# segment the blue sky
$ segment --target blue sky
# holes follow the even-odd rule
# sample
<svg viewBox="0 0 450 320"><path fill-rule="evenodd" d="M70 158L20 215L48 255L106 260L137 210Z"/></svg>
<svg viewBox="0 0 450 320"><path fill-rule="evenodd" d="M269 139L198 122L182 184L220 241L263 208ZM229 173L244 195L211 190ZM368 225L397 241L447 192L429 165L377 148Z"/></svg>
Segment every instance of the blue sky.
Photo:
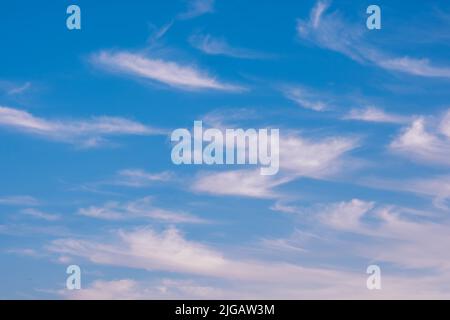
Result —
<svg viewBox="0 0 450 320"><path fill-rule="evenodd" d="M374 1L239 1L235 0L123 1L77 1L73 2L81 8L82 29L69 31L66 27L68 1L10 2L0 5L0 138L0 297L6 299L165 298L450 298L450 222L449 218L450 181L450 5L445 1ZM195 119L215 128L280 128L280 172L274 176L261 176L255 166L174 165L171 160L170 132L177 128L192 128ZM66 268L73 263L82 269L82 290L65 290ZM366 287L366 268L373 263L382 269L382 291L369 291ZM366 7L377 3L382 9L382 30L366 29Z"/></svg>

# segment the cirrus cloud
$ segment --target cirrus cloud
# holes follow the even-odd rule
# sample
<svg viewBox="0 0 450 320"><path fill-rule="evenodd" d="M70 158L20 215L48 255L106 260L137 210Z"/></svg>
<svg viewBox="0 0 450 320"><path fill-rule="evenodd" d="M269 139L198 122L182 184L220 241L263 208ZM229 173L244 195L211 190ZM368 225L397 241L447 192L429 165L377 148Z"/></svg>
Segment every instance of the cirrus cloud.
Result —
<svg viewBox="0 0 450 320"><path fill-rule="evenodd" d="M35 116L26 111L8 107L0 106L0 127L8 128L34 136L48 138L52 140L64 142L86 147L95 147L105 142L105 137L109 136L132 135L136 135L143 136L165 134L162 130L150 127L135 121L119 117L102 116L89 119L79 120L55 119L47 119Z"/></svg>
<svg viewBox="0 0 450 320"><path fill-rule="evenodd" d="M133 76L162 83L175 88L186 90L207 90L230 91L240 91L244 90L242 87L222 82L193 66L186 66L172 61L168 61L158 58L148 57L138 53L133 53L125 51L113 52L105 51L92 55L91 60L94 64L112 72L127 74Z"/></svg>

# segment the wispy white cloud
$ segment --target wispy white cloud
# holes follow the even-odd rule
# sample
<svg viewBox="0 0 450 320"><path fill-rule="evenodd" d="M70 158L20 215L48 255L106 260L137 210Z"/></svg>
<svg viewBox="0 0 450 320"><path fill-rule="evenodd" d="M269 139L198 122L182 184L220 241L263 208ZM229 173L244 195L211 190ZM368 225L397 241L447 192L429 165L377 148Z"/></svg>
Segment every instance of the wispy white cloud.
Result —
<svg viewBox="0 0 450 320"><path fill-rule="evenodd" d="M20 94L26 91L30 88L31 88L31 83L29 82L27 82L23 84L24 85L14 87L9 89L8 92L9 95L15 95Z"/></svg>
<svg viewBox="0 0 450 320"><path fill-rule="evenodd" d="M341 284L335 281L317 279L311 279L302 283L280 284L273 283L235 282L205 283L204 281L185 279L163 279L159 281L139 281L128 279L112 280L108 281L102 280L95 281L81 290L61 290L57 293L62 297L69 299L93 300L130 299L165 299L180 300L199 299L203 300L214 299L237 299L246 300L259 299L263 300L270 299L337 299L349 299L358 300L365 299L369 300L380 299L443 299L448 297L448 289L445 285L448 277L424 277L416 276L413 280L412 277L383 275L383 290L366 290L364 278L355 273L352 278L346 276L347 283Z"/></svg>
<svg viewBox="0 0 450 320"><path fill-rule="evenodd" d="M66 255L71 255L86 258L95 263L140 268L147 270L158 270L189 274L193 274L228 279L252 281L270 283L281 282L285 284L293 281L299 283L320 277L323 281L335 279L337 274L346 274L325 269L306 268L292 264L250 260L240 260L229 258L219 251L204 244L188 240L177 229L171 228L159 233L149 229L140 229L130 232L120 231L115 243L108 244L76 239L61 239L53 241L49 248L53 252Z"/></svg>
<svg viewBox="0 0 450 320"><path fill-rule="evenodd" d="M0 205L25 206L37 206L41 203L35 198L30 196L24 195L15 195L13 196L6 196L0 197Z"/></svg>
<svg viewBox="0 0 450 320"><path fill-rule="evenodd" d="M63 297L68 299L83 300L125 300L158 299L185 299L189 297L189 299L208 299L225 297L228 291L223 288L218 288L191 280L185 279L163 279L155 281L138 281L130 279L121 279L108 281L102 280L94 281L82 290L60 290L58 293Z"/></svg>
<svg viewBox="0 0 450 320"><path fill-rule="evenodd" d="M167 171L158 173L150 173L140 169L126 169L118 172L118 178L114 182L114 184L127 186L132 187L144 187L156 183L167 182L173 180L173 174Z"/></svg>
<svg viewBox="0 0 450 320"><path fill-rule="evenodd" d="M277 251L295 252L299 253L303 253L308 251L303 245L303 239L311 236L299 230L295 230L292 235L287 238L266 238L261 240L261 244L266 248ZM285 208L278 208L282 210Z"/></svg>
<svg viewBox="0 0 450 320"><path fill-rule="evenodd" d="M381 109L374 107L368 107L364 108L358 109L353 109L347 114L342 118L345 120L355 120L369 122L389 123L398 124L403 124L411 121L412 117L388 113Z"/></svg>
<svg viewBox="0 0 450 320"><path fill-rule="evenodd" d="M261 118L261 116L256 110L248 108L224 108L212 111L208 113L202 117L203 124L212 128L216 128L222 130L224 133L227 128L239 128L243 120L255 120Z"/></svg>
<svg viewBox="0 0 450 320"><path fill-rule="evenodd" d="M360 138L351 136L337 136L307 137L305 133L292 130L286 128L280 137L279 146L279 155L281 171L293 176L302 176L312 178L322 178L329 177L339 172L345 163L347 154L360 146ZM240 122L244 119L258 119L259 115L250 109L240 109L234 114L230 115L226 112L214 112L207 114L204 118L204 122L222 130L226 128L241 126ZM355 165L355 159L352 160L353 166Z"/></svg>
<svg viewBox="0 0 450 320"><path fill-rule="evenodd" d="M138 281L130 279L121 279L108 281L102 280L94 281L82 290L61 290L57 293L64 298L76 300L127 300L170 299L174 300L181 299L217 299L224 298L229 292L223 288L219 288L190 280L168 279L164 279L156 281Z"/></svg>
<svg viewBox="0 0 450 320"><path fill-rule="evenodd" d="M38 219L42 219L48 221L56 221L60 219L61 217L60 215L56 214L47 213L33 208L26 208L21 211L23 214L34 217Z"/></svg>
<svg viewBox="0 0 450 320"><path fill-rule="evenodd" d="M364 40L365 30L359 26L352 25L344 20L337 11L328 13L331 1L318 1L310 13L309 19L299 20L297 26L297 31L300 38L315 44L320 47L341 53L360 63L368 63L376 65L387 70L396 71L412 75L426 77L437 77L450 78L450 68L445 66L440 66L434 65L426 58L414 58L406 56L398 57L386 52L371 45Z"/></svg>
<svg viewBox="0 0 450 320"><path fill-rule="evenodd" d="M416 118L409 127L404 128L402 132L391 142L390 149L394 152L420 162L432 164L450 165L450 133L449 129L450 121L450 111L448 111L441 120L429 119L422 117Z"/></svg>
<svg viewBox="0 0 450 320"><path fill-rule="evenodd" d="M69 239L63 239L54 241L50 249L56 252L84 257L98 263L117 265L147 269L201 273L208 273L223 265L225 261L223 257L218 253L201 244L186 240L177 229L172 228L168 229L162 233L159 233L147 228L129 232L120 231L117 235L120 239L115 239L118 243L103 244L81 240Z"/></svg>
<svg viewBox="0 0 450 320"><path fill-rule="evenodd" d="M345 159L347 154L359 146L359 139L351 137L342 137L338 136L334 137L318 138L306 138L294 133L284 135L280 142L280 170L284 170L289 173L298 177L323 178L328 178L338 173L345 165Z"/></svg>
<svg viewBox="0 0 450 320"><path fill-rule="evenodd" d="M301 212L301 208L295 207L297 206L290 205L281 201L276 201L270 208L271 210L280 212L284 213L293 214L297 214Z"/></svg>
<svg viewBox="0 0 450 320"><path fill-rule="evenodd" d="M305 20L298 20L297 27L297 32L301 39L308 41L324 48L342 53L359 62L365 61L366 52L361 52L360 44L362 40L363 33L362 29L352 26L343 20L338 12L327 13L331 2L329 1L317 1L315 5L310 12L309 18Z"/></svg>
<svg viewBox="0 0 450 320"><path fill-rule="evenodd" d="M354 199L348 202L342 202L329 205L321 209L321 211L318 215L322 223L331 226L336 229L340 230L349 231L354 231L356 232L363 229L362 221L362 217L375 207L375 202L371 202L363 201L358 199Z"/></svg>
<svg viewBox="0 0 450 320"><path fill-rule="evenodd" d="M102 280L97 280L90 284L90 286L81 290L73 290L74 292L66 290L60 290L59 294L67 299L80 300L136 300L150 298L153 294L150 289L145 289L136 281L129 279L121 279L119 280L106 281Z"/></svg>
<svg viewBox="0 0 450 320"><path fill-rule="evenodd" d="M450 210L450 208L447 201L450 199L450 176L447 174L438 175L418 178L399 179L387 178L379 179L381 178L369 178L361 181L361 184L372 188L401 192L409 192L416 195L423 196L427 196L433 199L432 203L437 208L443 210Z"/></svg>
<svg viewBox="0 0 450 320"><path fill-rule="evenodd" d="M12 248L14 249L10 249L6 250L7 253L22 256L28 257L39 258L46 256L46 253L42 252L38 252L37 250L29 248Z"/></svg>
<svg viewBox="0 0 450 320"><path fill-rule="evenodd" d="M19 224L9 223L7 224L0 224L0 234L4 234L16 237L35 237L38 235L42 236L59 237L67 237L72 235L72 232L66 228L61 226L56 225L44 226L38 226L30 224Z"/></svg>
<svg viewBox="0 0 450 320"><path fill-rule="evenodd" d="M436 270L450 270L450 255L446 244L450 241L450 226L448 219L437 222L414 218L409 218L404 213L402 208L390 206L375 206L375 203L355 199L349 202L343 202L331 205L320 213L320 218L323 223L337 230L357 233L374 239L383 240L376 242L364 242L359 253L380 261L390 262L405 268L430 268ZM368 219L376 220L369 224Z"/></svg>
<svg viewBox="0 0 450 320"><path fill-rule="evenodd" d="M174 24L175 22L175 20L171 20L171 21L165 24L161 27L157 28L156 26L152 26L153 30L152 34L151 35L148 40L148 41L151 45L155 44L158 40L162 38L167 34Z"/></svg>
<svg viewBox="0 0 450 320"><path fill-rule="evenodd" d="M433 65L430 60L425 58L419 59L408 57L401 57L399 58L388 58L384 60L379 60L379 65L384 68L395 71L405 72L414 75L426 77L437 77L450 78L450 69L449 67Z"/></svg>
<svg viewBox="0 0 450 320"><path fill-rule="evenodd" d="M329 99L325 98L324 97L323 93L318 93L312 90L302 86L290 86L282 88L282 91L285 97L294 102L298 105L303 108L310 109L316 111L324 111L328 110L332 108Z"/></svg>
<svg viewBox="0 0 450 320"><path fill-rule="evenodd" d="M265 176L261 175L259 170L235 170L233 171L216 172L204 173L197 176L192 184L191 189L196 192L218 195L233 196L241 196L257 198L275 198L280 195L273 189L291 179L284 178L278 178L275 176Z"/></svg>
<svg viewBox="0 0 450 320"><path fill-rule="evenodd" d="M137 200L124 203L116 202L111 201L99 207L95 206L80 209L78 214L89 217L106 220L122 220L142 218L152 219L170 223L205 223L206 221L200 218L184 212L173 211L160 208L153 205L153 200L150 196Z"/></svg>
<svg viewBox="0 0 450 320"><path fill-rule="evenodd" d="M449 241L450 221L446 215L437 216L430 212L390 205L379 204L375 202L357 199L321 205L314 205L311 209L304 208L300 214L302 230L312 230L313 234L300 233L296 230L293 235L283 238L275 239L269 242L269 249L289 252L290 255L308 255L310 263L314 262L315 250L320 250L318 254L321 258L326 251L329 256L333 256L332 252L339 252L340 259L344 261L362 259L367 259L370 263L379 265L385 271L387 263L394 272L390 272L390 279L386 281L386 270L383 277L383 294L398 296L395 291L401 287L406 288L401 282L409 280L422 295L426 292L434 296L440 297L450 295L450 287L447 282L450 268L449 260L450 256L446 245ZM392 274L403 274L406 278L400 279ZM400 296L413 297L404 290Z"/></svg>
<svg viewBox="0 0 450 320"><path fill-rule="evenodd" d="M405 181L400 180L390 184L390 185L394 190L407 191L416 194L420 194L429 196L433 197L433 205L437 208L445 210L450 210L448 203L449 198L450 200L450 176L445 174L444 175L424 178L409 179Z"/></svg>
<svg viewBox="0 0 450 320"><path fill-rule="evenodd" d="M280 137L278 155L280 163L280 172L274 176L261 176L258 170L248 169L240 169L217 172L210 172L198 174L190 187L192 191L217 195L232 196L241 196L255 198L278 198L283 195L276 188L301 177L320 179L328 179L338 174L343 168L348 169L348 153L359 147L359 139L355 137L346 137L336 136L316 138L307 138L295 131L286 129ZM246 117L256 116L248 110L243 109L237 116L230 116L226 114L217 112L209 113L204 119L206 123L222 130L228 127L237 127L242 115ZM352 158L352 167L356 167L357 160Z"/></svg>
<svg viewBox="0 0 450 320"><path fill-rule="evenodd" d="M187 2L188 6L187 10L184 12L178 15L179 20L180 19L191 19L205 14L214 12L214 8L215 0L188 0Z"/></svg>
<svg viewBox="0 0 450 320"><path fill-rule="evenodd" d="M168 61L157 58L152 58L136 53L132 53L124 51L116 52L103 51L92 56L91 61L96 65L104 68L113 72L122 73L162 83L175 88L186 90L208 90L231 91L240 91L244 90L242 87L218 81L215 77L213 77L191 65L185 66L172 61Z"/></svg>
<svg viewBox="0 0 450 320"><path fill-rule="evenodd" d="M162 130L150 127L134 121L118 117L111 117L105 116L84 120L54 120L37 117L26 111L7 107L0 106L0 127L10 128L19 131L32 135L47 138L58 141L75 144L85 147L94 147L103 143L106 136L133 135L148 135L163 134Z"/></svg>
<svg viewBox="0 0 450 320"><path fill-rule="evenodd" d="M293 133L283 135L280 139L280 148L279 152L280 160L280 173L273 176L261 176L259 170L246 169L204 173L197 176L191 186L192 191L217 195L232 196L240 196L256 198L279 198L282 194L275 189L280 186L296 179L303 177L322 179L330 178L339 173L341 169L345 166L346 161L345 157L348 152L358 147L359 143L357 139L342 137L335 137L320 139L307 139Z"/></svg>
<svg viewBox="0 0 450 320"><path fill-rule="evenodd" d="M105 196L114 197L120 196L121 192L117 190L111 190L111 187L143 188L154 187L158 187L163 184L167 184L171 182L176 182L174 173L170 171L150 172L140 169L136 169L124 169L117 172L111 177L95 181L75 185L70 188L71 191L79 191L92 193Z"/></svg>
<svg viewBox="0 0 450 320"><path fill-rule="evenodd" d="M208 34L205 35L201 34L193 34L189 39L190 44L197 49L209 55L220 55L243 59L263 59L270 58L270 56L266 54L261 53L248 49L240 48L232 46L223 38L217 38L212 36Z"/></svg>
<svg viewBox="0 0 450 320"><path fill-rule="evenodd" d="M213 297L225 299L236 298L320 298L324 299L335 298L338 294L341 299L371 299L378 298L383 299L421 297L441 297L449 294L449 288L442 285L445 275L424 276L416 275L414 277L383 275L383 290L380 294L366 289L365 283L366 279L365 267L359 272L347 272L339 269L329 269L321 267L305 267L297 264L248 258L242 259L233 258L217 249L198 242L188 240L179 230L172 228L159 233L149 229L139 229L130 232L120 231L112 242L107 243L74 238L54 240L48 249L52 252L66 256L82 257L96 264L136 268L151 271L163 271L178 274L177 280L163 279L150 284L129 279L106 281L97 281L77 292L60 291L63 296L76 299L97 299L118 298L129 299L160 298ZM209 281L207 286L191 281L185 276L198 276L215 281ZM404 235L408 229L394 221L390 226L400 236ZM389 253L399 253L397 249L412 249L399 242L399 247ZM413 259L413 252L402 253L404 257ZM416 255L414 261L420 264L420 255ZM391 260L391 255L384 255L382 259ZM437 231L442 235L441 230L426 230ZM305 253L300 249L299 254Z"/></svg>
<svg viewBox="0 0 450 320"><path fill-rule="evenodd" d="M32 87L32 83L28 81L27 81L23 83L17 83L10 81L0 80L0 90L5 92L8 95L13 96L15 95L19 95L26 92L27 91Z"/></svg>
<svg viewBox="0 0 450 320"><path fill-rule="evenodd" d="M174 17L169 22L158 28L152 26L154 30L152 34L149 39L151 45L155 44L160 39L174 26L177 21L187 20L191 19L210 13L214 13L214 8L215 0L184 0L187 2L187 6L186 10Z"/></svg>

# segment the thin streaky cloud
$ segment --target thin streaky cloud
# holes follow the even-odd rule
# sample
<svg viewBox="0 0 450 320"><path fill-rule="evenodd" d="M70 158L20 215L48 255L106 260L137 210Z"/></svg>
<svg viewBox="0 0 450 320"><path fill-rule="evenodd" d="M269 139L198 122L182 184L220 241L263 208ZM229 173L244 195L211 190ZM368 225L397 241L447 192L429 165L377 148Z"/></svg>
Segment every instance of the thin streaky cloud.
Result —
<svg viewBox="0 0 450 320"><path fill-rule="evenodd" d="M81 290L74 290L70 292L63 290L59 291L60 296L66 299L98 300L131 299L137 300L144 299L188 299L215 299L224 298L227 294L227 289L211 286L206 283L194 281L189 279L171 279L167 278L154 281L139 281L127 278L125 279L105 281L107 280L98 280L94 281ZM228 294L230 297L231 290Z"/></svg>
<svg viewBox="0 0 450 320"><path fill-rule="evenodd" d="M107 190L105 187L116 187L139 188L156 187L160 186L164 183L169 183L175 181L175 177L174 173L170 171L150 172L140 169L124 169L115 173L114 176L106 179L82 184L70 188L71 191L80 191L117 197L121 195L121 193Z"/></svg>
<svg viewBox="0 0 450 320"><path fill-rule="evenodd" d="M167 171L156 173L152 173L139 169L125 169L118 172L118 178L114 182L114 184L132 187L144 187L156 183L166 182L171 181L174 177L172 173Z"/></svg>
<svg viewBox="0 0 450 320"><path fill-rule="evenodd" d="M13 254L26 257L39 258L45 257L46 255L45 253L39 252L33 249L27 248L12 248L14 249L9 249L5 251L9 254Z"/></svg>
<svg viewBox="0 0 450 320"><path fill-rule="evenodd" d="M353 25L343 20L338 11L327 13L332 1L317 1L316 5L311 10L309 19L302 20L298 20L297 27L297 32L300 38L323 48L338 52L345 55L358 62L366 64L372 64L387 70L396 71L417 76L427 77L450 78L450 67L434 65L428 58L415 58L407 56L398 57L392 54L368 44L364 39L366 32L367 31L360 26Z"/></svg>
<svg viewBox="0 0 450 320"><path fill-rule="evenodd" d="M383 239L389 243L389 250L382 244L376 243L364 244L364 250L359 251L364 255L377 258L377 260L389 262L405 268L422 269L447 272L450 268L450 257L447 245L450 239L450 225L447 220L437 222L408 217L404 212L409 212L408 208L392 206L378 205L374 202L370 202L357 199L349 201L332 204L322 209L318 217L323 224L340 232L356 233L369 238ZM366 224L369 218L378 220L376 227Z"/></svg>
<svg viewBox="0 0 450 320"><path fill-rule="evenodd" d="M225 107L222 109L217 109L207 113L202 118L203 124L210 127L214 128L218 128L224 132L228 128L237 128L241 126L243 120L256 120L261 118L261 116L255 109L249 108L233 108Z"/></svg>
<svg viewBox="0 0 450 320"><path fill-rule="evenodd" d="M0 80L0 91L2 91L8 95L11 96L19 95L24 93L32 88L32 84L29 80L23 83L17 83L12 81Z"/></svg>
<svg viewBox="0 0 450 320"><path fill-rule="evenodd" d="M0 197L0 205L21 206L38 206L40 203L40 201L33 197L26 195L15 195L11 196L6 196Z"/></svg>
<svg viewBox="0 0 450 320"><path fill-rule="evenodd" d="M323 13L328 7L330 3L329 1L319 1L314 9L312 10L310 15L311 19L311 23L314 28L320 27L319 26L321 17Z"/></svg>
<svg viewBox="0 0 450 320"><path fill-rule="evenodd" d="M21 272L2 272L0 297L48 299L381 299L450 298L450 130L448 53L449 15L438 21L436 9L450 13L450 0L436 0L420 6L384 1L377 3L382 10L382 30L367 30L367 4L327 0L296 1L286 7L273 0L258 4L241 1L175 0L171 3L140 1L127 15L119 4L105 9L98 1L83 2L85 12L106 12L95 17L98 25L106 28L89 28L80 45L33 47L34 41L17 42L24 24L15 16L1 22L3 29L20 31L3 40L2 72L7 78L0 79L0 132L3 136L0 205L0 261L7 270L40 270L38 281L25 281ZM247 152L244 165L175 165L171 159L170 131L181 127L192 133L183 151L198 155L209 141L197 130L191 131L193 120L203 121L203 130L216 128L215 145L225 155L258 150L249 143L220 145L220 131L225 138L226 129L279 130L279 145L270 140L253 165ZM41 18L39 3L26 5L21 10L29 25L40 25L50 39L57 39L62 31ZM82 267L82 290L69 290L64 286L66 266L74 264ZM382 290L368 290L366 269L374 264L381 268ZM273 176L260 175L268 168L277 169ZM77 149L104 146L111 148L82 150Z"/></svg>
<svg viewBox="0 0 450 320"><path fill-rule="evenodd" d="M207 279L214 279L217 289L224 288L221 284L217 285L217 281L224 281L236 289L221 293L221 297L236 298L236 291L245 294L249 297L305 297L335 298L337 293L342 297L350 298L373 297L364 285L366 277L359 272L347 271L343 268L329 268L322 266L296 264L280 260L269 260L250 258L236 258L229 253L197 241L188 240L179 229L171 228L158 232L150 228L141 228L131 231L121 230L113 234L113 238L109 242L92 239L67 238L54 240L46 247L52 253L64 256L82 258L98 265L108 265L153 271L157 270L176 274L178 279L182 275L200 275ZM437 295L436 284L442 281L445 269L448 265L446 246L448 238L448 229L431 224L426 224L426 235L417 239L416 232L420 232L421 224L402 220L388 213L381 212L380 217L386 221L386 225L382 225L376 230L381 232L382 236L392 240L394 250L383 253L384 247L374 245L370 247L370 254L382 261L388 261L418 268L425 267L438 268L435 277L408 275L394 277L386 275L383 281L390 284L379 298L398 298ZM96 283L88 287L87 293L71 295L75 298L130 298L141 299L155 296L162 297L161 292L153 292L142 289L149 286L140 285L135 281L122 279L118 281ZM366 212L352 209L352 205L364 207L364 202L356 200L347 205L340 205L358 212L354 219L359 219ZM289 242L277 242L287 250L297 246L298 238L291 238ZM426 248L436 240L443 244L436 250L444 256L438 256ZM354 228L343 229L366 234L359 222L350 220ZM410 288L417 286L417 280L425 290L418 293ZM357 253L357 248L354 244L347 249ZM419 250L424 250L428 252L423 260ZM178 288L183 287L179 281L174 284ZM303 250L296 250L298 254L304 254ZM426 237L434 232L432 239ZM107 294L108 290L113 290L113 294ZM363 257L369 252L362 252ZM415 232L409 234L408 229ZM194 292L189 292L191 297ZM332 224L328 226L334 228Z"/></svg>
<svg viewBox="0 0 450 320"><path fill-rule="evenodd" d="M295 230L293 234L286 238L267 238L261 239L261 245L266 248L277 251L284 251L289 252L304 253L308 251L302 243L303 239L311 236L299 230Z"/></svg>
<svg viewBox="0 0 450 320"><path fill-rule="evenodd" d="M113 52L103 51L93 55L91 61L96 65L104 68L112 72L122 73L162 83L172 87L184 90L201 90L234 91L241 91L245 89L243 87L222 82L193 66L185 66L172 61L168 61L157 58L152 58L136 53L132 53L124 51L120 52Z"/></svg>
<svg viewBox="0 0 450 320"><path fill-rule="evenodd" d="M178 21L187 20L195 18L206 14L214 12L214 8L215 0L187 0L187 7L185 11L177 15L168 22L161 27L155 30L150 37L149 42L152 44L154 44L166 34L174 25Z"/></svg>
<svg viewBox="0 0 450 320"><path fill-rule="evenodd" d="M425 58L421 59L417 59L408 57L402 57L400 58L390 58L380 61L379 65L389 70L405 72L414 75L426 77L435 77L450 78L450 68L445 66L439 66L433 65L429 59Z"/></svg>
<svg viewBox="0 0 450 320"><path fill-rule="evenodd" d="M280 174L273 176L261 176L259 170L245 169L202 173L196 176L191 186L191 190L198 193L204 193L219 196L235 196L265 199L276 199L284 196L277 188L285 184L302 177L317 179L329 179L336 175L347 166L347 154L359 146L359 142L356 138L338 137L331 137L320 139L308 139L292 133L281 136L279 153L280 161Z"/></svg>
<svg viewBox="0 0 450 320"><path fill-rule="evenodd" d="M376 298L383 299L429 299L433 298L440 299L445 298L448 294L437 290L442 284L444 277L424 277L390 276L386 275L382 278L390 284L389 290L384 289L383 294L378 296L375 292L368 290L360 283L365 281L354 274L353 281L346 277L347 283L333 282L326 283L319 280L311 284L311 278L301 284L295 282L290 284L260 283L240 281L236 282L226 281L217 284L217 280L213 283L186 278L164 279L157 281L142 281L130 279L96 280L90 283L82 290L58 290L59 296L65 299L86 300L98 300L155 299L190 300L194 299L205 300L217 299L228 300L240 299L245 300L259 299L263 300L280 299L336 299L336 295L341 299L372 300ZM417 290L418 286L422 290Z"/></svg>
<svg viewBox="0 0 450 320"><path fill-rule="evenodd" d="M387 123L398 124L404 124L410 122L413 118L410 116L404 116L385 112L384 110L374 107L367 107L365 108L353 109L348 112L348 114L344 115L342 119L347 120L353 120L369 122Z"/></svg>
<svg viewBox="0 0 450 320"><path fill-rule="evenodd" d="M162 130L150 127L135 121L129 120L124 118L104 116L83 120L48 119L37 117L26 111L7 107L0 106L0 127L8 128L12 129L35 136L39 136L63 142L70 143L87 147L95 147L105 142L104 138L108 136L133 135L141 135L141 136L165 134Z"/></svg>
<svg viewBox="0 0 450 320"><path fill-rule="evenodd" d="M286 86L281 89L282 92L286 98L294 102L299 106L303 108L312 110L320 112L325 111L331 109L330 102L325 98L324 100L324 95L303 86Z"/></svg>
<svg viewBox="0 0 450 320"><path fill-rule="evenodd" d="M187 11L183 12L178 15L178 19L182 20L195 18L197 17L205 14L214 12L214 8L215 0L188 0L187 3Z"/></svg>
<svg viewBox="0 0 450 320"><path fill-rule="evenodd" d="M161 38L171 29L174 23L174 20L173 20L168 23L167 23L157 30L154 33L151 38L153 42L154 41L158 40Z"/></svg>
<svg viewBox="0 0 450 320"><path fill-rule="evenodd" d="M446 246L449 240L450 222L446 215L439 217L406 207L384 204L355 198L350 200L323 204L316 204L310 209L308 214L297 214L302 218L301 222L302 230L313 230L313 234L302 235L296 234L283 238L279 238L271 244L277 244L285 250L290 250L291 254L297 251L296 248L314 248L327 244L332 246L327 249L333 251L345 247L345 251L342 255L350 254L354 257L367 258L380 263L389 263L397 267L421 272L425 278L433 278L437 281L449 272L450 267L449 260L449 253ZM346 235L358 236L358 241L345 240ZM313 251L308 249L308 254L312 255ZM308 212L305 207L304 212Z"/></svg>
<svg viewBox="0 0 450 320"><path fill-rule="evenodd" d="M9 89L7 93L10 95L14 95L21 94L26 91L30 89L31 87L31 82L27 82L23 84L23 85L11 88L12 89Z"/></svg>
<svg viewBox="0 0 450 320"><path fill-rule="evenodd" d="M260 174L260 169L256 170L237 170L221 172L211 172L199 174L195 179L191 186L191 190L197 193L204 193L221 196L240 196L254 198L276 198L280 196L275 190L276 187L292 179L270 176L264 176Z"/></svg>
<svg viewBox="0 0 450 320"><path fill-rule="evenodd" d="M0 234L9 235L16 237L27 237L39 235L41 236L62 237L67 237L73 233L68 229L68 228L56 225L38 226L34 224L17 224L9 223L7 224L0 224Z"/></svg>
<svg viewBox="0 0 450 320"><path fill-rule="evenodd" d="M326 11L329 9L330 1L317 1L315 6L311 9L309 18L304 20L299 19L297 22L297 31L299 38L323 48L339 52L357 61L362 62L365 60L364 54L358 51L356 47L361 41L363 33L361 29L347 23L340 17L338 12L326 14Z"/></svg>
<svg viewBox="0 0 450 320"><path fill-rule="evenodd" d="M447 202L450 198L450 175L446 174L428 177L402 179L382 178L367 178L361 181L361 185L377 189L399 192L409 192L409 193L421 196L427 196L431 198L433 206L441 210L449 211L450 208Z"/></svg>
<svg viewBox="0 0 450 320"><path fill-rule="evenodd" d="M206 54L211 55L218 55L227 56L235 58L246 59L266 59L271 57L266 54L257 52L249 49L242 48L231 46L224 38L220 38L214 37L208 34L205 35L201 34L193 34L189 39L189 43L195 48L201 51Z"/></svg>
<svg viewBox="0 0 450 320"><path fill-rule="evenodd" d="M290 214L297 214L302 211L301 210L301 209L295 206L289 205L280 201L276 201L270 208L270 210Z"/></svg>
<svg viewBox="0 0 450 320"><path fill-rule="evenodd" d="M56 221L61 219L61 216L57 214L54 214L45 212L32 208L26 208L21 211L21 213L35 218L44 220L49 221Z"/></svg>
<svg viewBox="0 0 450 320"><path fill-rule="evenodd" d="M150 228L142 228L131 231L121 230L117 232L114 240L108 244L85 239L58 239L52 242L48 247L50 251L55 253L86 258L96 263L110 265L123 266L148 270L157 270L187 274L193 274L228 279L238 279L242 281L269 283L291 283L294 278L296 283L304 283L308 278L315 279L319 276L323 281L330 280L336 281L338 275L348 279L349 274L321 268L309 268L298 265L281 262L258 261L235 259L227 256L215 248L210 247L202 243L186 239L179 229L171 227L162 232L158 232Z"/></svg>
<svg viewBox="0 0 450 320"><path fill-rule="evenodd" d="M145 197L140 199L123 203L112 201L108 202L101 206L91 206L86 208L82 208L77 212L81 215L102 220L124 220L144 218L171 223L204 223L207 221L188 213L164 209L153 205L153 197Z"/></svg>

